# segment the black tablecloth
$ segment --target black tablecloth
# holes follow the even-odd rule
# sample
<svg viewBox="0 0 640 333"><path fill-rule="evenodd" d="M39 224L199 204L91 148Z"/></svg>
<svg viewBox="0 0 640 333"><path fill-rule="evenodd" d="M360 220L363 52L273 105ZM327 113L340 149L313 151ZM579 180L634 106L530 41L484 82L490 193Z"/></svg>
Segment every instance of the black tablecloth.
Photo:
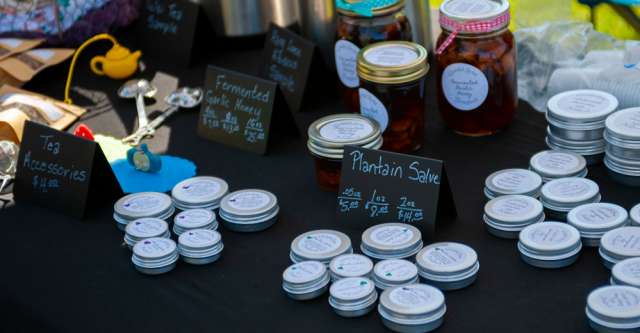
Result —
<svg viewBox="0 0 640 333"><path fill-rule="evenodd" d="M376 311L358 319L344 319L333 313L324 296L312 301L299 302L286 298L281 289L281 273L289 264L289 246L295 236L312 229L329 228L340 230L350 235L355 246L359 246L361 230L336 219L336 194L320 191L315 183L312 161L306 150L304 131L299 137L284 136L271 143L268 156L260 156L204 140L195 134L197 111L187 111L175 116L152 142L152 146L195 161L199 174L219 176L227 180L232 189L262 188L277 194L281 205L280 220L271 228L261 233L243 234L221 230L225 247L221 260L204 268L180 262L175 271L155 277L139 274L130 263L131 252L121 246L123 234L117 230L111 217L112 203L106 203L83 222L22 202L0 212L0 247L3 260L0 276L0 300L3 331L90 332L200 332L339 332L358 331L381 332L385 330ZM567 268L552 270L537 269L521 262L515 242L492 237L485 231L482 220L484 179L489 173L503 168L526 167L532 154L544 149L545 119L522 102L514 123L500 135L482 138L469 138L456 135L446 129L434 105L434 81L428 88L427 128L424 147L416 154L445 160L459 214L456 219L439 221L435 240L464 242L479 253L481 268L477 282L467 289L446 293L447 314L440 332L584 332L589 330L584 311L586 296L593 289L608 282L609 272L601 263L596 249L586 248L577 263ZM96 132L120 136L133 129L135 115L134 103L116 98L115 91L121 83L88 75L88 58L83 56L74 84L89 89L106 92L115 110L94 111L83 118ZM144 76L151 77L156 69L180 75L182 85L202 85L205 64L209 63L249 73L257 73L260 50L214 51L211 57L188 69L159 66L149 58ZM296 117L302 127L321 115L342 110L329 84L314 82L303 112ZM599 182L604 201L617 203L629 208L639 200L638 190L616 185L607 176L603 165L589 167L589 178ZM64 67L43 72L28 88L62 99ZM77 97L79 104L88 103Z"/></svg>

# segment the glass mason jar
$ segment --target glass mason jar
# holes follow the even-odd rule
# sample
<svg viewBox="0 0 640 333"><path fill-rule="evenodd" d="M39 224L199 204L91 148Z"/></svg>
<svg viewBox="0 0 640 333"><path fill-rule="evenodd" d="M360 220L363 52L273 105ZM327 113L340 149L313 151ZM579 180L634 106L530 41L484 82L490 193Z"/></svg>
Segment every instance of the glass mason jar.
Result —
<svg viewBox="0 0 640 333"><path fill-rule="evenodd" d="M421 147L424 137L425 109L425 87L426 75L429 69L426 49L416 43L400 41L390 41L370 45L364 48L358 56L358 74L361 85L359 89L360 113L365 116L377 121L383 134L384 142L382 149L402 153L415 151Z"/></svg>
<svg viewBox="0 0 640 333"><path fill-rule="evenodd" d="M316 176L317 181L321 189L328 191L332 191L337 192L339 188L343 154L345 145L353 145L370 149L379 149L382 145L382 140L380 129L376 122L357 114L336 114L321 118L312 123L308 130L308 141L307 146L314 159Z"/></svg>
<svg viewBox="0 0 640 333"><path fill-rule="evenodd" d="M341 96L348 110L355 112L359 112L358 91L359 83L356 69L357 55L361 48L373 43L391 40L399 40L412 41L411 27L408 19L404 12L404 0L336 0L337 16L336 42L334 48L334 53L337 73L339 78L338 87Z"/></svg>
<svg viewBox="0 0 640 333"><path fill-rule="evenodd" d="M518 102L516 60L516 46L514 37L508 28L510 18L508 0L447 0L440 6L440 22L442 32L437 41L436 64L438 106L441 114L448 126L458 133L470 136L481 136L494 134L509 125L514 117Z"/></svg>

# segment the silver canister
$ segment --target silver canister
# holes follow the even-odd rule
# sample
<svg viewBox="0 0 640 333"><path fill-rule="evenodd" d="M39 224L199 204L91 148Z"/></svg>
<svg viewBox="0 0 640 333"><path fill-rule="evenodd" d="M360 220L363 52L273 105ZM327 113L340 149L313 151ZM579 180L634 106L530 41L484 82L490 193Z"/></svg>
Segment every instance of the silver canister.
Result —
<svg viewBox="0 0 640 333"><path fill-rule="evenodd" d="M298 21L299 17L299 9L297 0L193 0L194 2L199 3L214 26L217 36L238 37L257 35L264 33L268 30L270 22L272 22L279 26L287 27Z"/></svg>
<svg viewBox="0 0 640 333"><path fill-rule="evenodd" d="M640 108L629 108L617 112L609 116L606 120L606 129L604 135L606 142L606 154L604 162L607 167L612 178L618 182L626 185L635 186L640 186Z"/></svg>
<svg viewBox="0 0 640 333"><path fill-rule="evenodd" d="M300 22L302 35L306 38L314 42L320 51L325 62L331 68L335 68L333 52L336 26L336 17L335 0L297 0L300 14Z"/></svg>

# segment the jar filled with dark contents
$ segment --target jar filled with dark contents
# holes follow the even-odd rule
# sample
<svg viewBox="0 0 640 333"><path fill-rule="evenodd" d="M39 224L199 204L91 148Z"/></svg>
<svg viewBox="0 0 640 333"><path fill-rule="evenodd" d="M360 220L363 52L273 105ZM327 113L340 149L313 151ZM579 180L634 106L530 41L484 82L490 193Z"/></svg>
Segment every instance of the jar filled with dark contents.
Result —
<svg viewBox="0 0 640 333"><path fill-rule="evenodd" d="M321 118L312 123L308 130L308 141L307 146L314 159L317 183L324 190L337 192L340 184L340 178L342 166L342 160L345 146L350 145L371 149L379 149L382 145L382 140L380 129L376 122L357 114L336 114Z"/></svg>
<svg viewBox="0 0 640 333"><path fill-rule="evenodd" d="M378 123L383 134L384 142L382 149L402 153L415 151L421 147L424 139L425 109L425 87L426 75L429 69L426 49L416 43L400 41L391 41L369 45L362 50L358 57L358 73L361 85L359 89L360 109L361 114L374 120Z"/></svg>
<svg viewBox="0 0 640 333"><path fill-rule="evenodd" d="M348 109L353 112L359 112L358 93L359 82L356 70L357 55L361 48L373 43L392 40L412 41L411 27L408 19L404 12L404 0L336 0L336 6L338 14L337 18L336 41L334 49L336 68L339 77L338 88L341 96Z"/></svg>
<svg viewBox="0 0 640 333"><path fill-rule="evenodd" d="M437 99L441 115L448 126L458 133L470 136L481 136L494 134L509 125L514 117L518 102L515 40L508 28L510 20L508 0L447 0L440 6L440 22L442 32L437 41L436 51Z"/></svg>

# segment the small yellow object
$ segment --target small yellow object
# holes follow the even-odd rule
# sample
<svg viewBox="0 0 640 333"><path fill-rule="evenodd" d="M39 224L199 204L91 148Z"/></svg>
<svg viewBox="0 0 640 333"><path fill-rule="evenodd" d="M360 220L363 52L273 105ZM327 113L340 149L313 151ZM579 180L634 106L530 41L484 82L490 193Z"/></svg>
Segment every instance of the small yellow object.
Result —
<svg viewBox="0 0 640 333"><path fill-rule="evenodd" d="M126 79L135 73L138 69L138 61L142 54L140 50L132 53L129 49L119 44L113 36L103 33L95 36L83 43L76 51L70 65L68 76L65 88L65 98L64 102L68 104L72 104L69 94L73 73L77 59L82 50L94 42L101 40L108 40L113 43L113 47L103 56L97 56L93 58L90 63L91 69L95 74L102 76L106 76L113 79Z"/></svg>

